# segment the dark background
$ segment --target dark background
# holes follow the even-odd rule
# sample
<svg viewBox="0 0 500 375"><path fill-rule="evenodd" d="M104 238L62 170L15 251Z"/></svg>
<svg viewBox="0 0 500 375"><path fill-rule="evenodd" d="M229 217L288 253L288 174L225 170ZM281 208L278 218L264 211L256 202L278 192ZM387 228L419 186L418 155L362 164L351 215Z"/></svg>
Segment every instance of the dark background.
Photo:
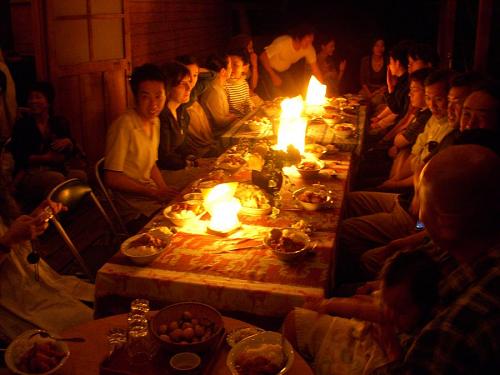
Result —
<svg viewBox="0 0 500 375"><path fill-rule="evenodd" d="M342 91L356 91L359 87L359 62L363 56L369 54L373 39L382 38L386 41L386 53L397 41L410 40L429 43L436 47L438 39L441 0L418 0L412 1L390 0L362 1L350 0L332 0L327 2L314 0L292 1L279 0L271 1L260 0L244 1L231 1L233 8L239 3L245 5L252 35L254 38L257 52L271 42L273 38L284 33L293 25L302 22L307 22L315 26L320 33L327 33L336 39L336 50L334 54L336 60L346 59L348 64ZM476 24L478 0L457 0L454 53L452 63L453 69L461 71L472 70L476 32ZM500 2L493 1L494 11L490 41L488 74L500 79L500 46L495 41L500 34ZM233 10L233 34L240 32L239 18L237 10Z"/></svg>

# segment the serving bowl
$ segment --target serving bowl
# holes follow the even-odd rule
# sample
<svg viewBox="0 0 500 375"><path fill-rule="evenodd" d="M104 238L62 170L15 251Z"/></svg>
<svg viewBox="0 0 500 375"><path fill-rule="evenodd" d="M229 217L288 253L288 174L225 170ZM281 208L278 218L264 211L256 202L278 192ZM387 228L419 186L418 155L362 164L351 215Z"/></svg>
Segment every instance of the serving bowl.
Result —
<svg viewBox="0 0 500 375"><path fill-rule="evenodd" d="M353 125L349 123L339 123L341 124L336 124L333 129L334 135L340 138L346 138L350 137L353 133L355 129L354 125Z"/></svg>
<svg viewBox="0 0 500 375"><path fill-rule="evenodd" d="M167 351L176 353L183 352L196 352L198 353L207 351L215 345L223 330L224 326L221 314L214 308L206 304L195 302L181 302L166 307L159 311L150 321L150 328L153 335Z"/></svg>
<svg viewBox="0 0 500 375"><path fill-rule="evenodd" d="M280 259L284 261L293 261L300 257L308 252L311 241L309 236L304 232L298 229L289 228L285 229L272 229L264 239L264 243L271 248L274 254ZM281 231L281 235L277 233Z"/></svg>
<svg viewBox="0 0 500 375"><path fill-rule="evenodd" d="M332 201L332 198L328 191L324 189L312 187L304 187L297 190L293 193L294 198L298 201L303 208L308 211L315 211L323 208Z"/></svg>
<svg viewBox="0 0 500 375"><path fill-rule="evenodd" d="M171 235L165 234L160 236L160 229L146 233L141 233L128 238L121 244L120 248L121 252L137 265L146 265L150 263L155 259L170 245ZM158 243L147 244L149 238ZM136 245L141 242L145 243L145 245Z"/></svg>
<svg viewBox="0 0 500 375"><path fill-rule="evenodd" d="M308 153L314 156L319 159L319 158L325 154L327 150L326 146L325 146L318 144L306 144L304 149L305 153Z"/></svg>
<svg viewBox="0 0 500 375"><path fill-rule="evenodd" d="M283 341L284 350L281 349L282 339L281 334L276 332L266 331L244 339L232 348L228 354L226 363L232 375L239 375L243 373L239 368L242 364L253 370L257 370L257 366L268 365L269 361L276 365L278 375L286 374L292 367L294 360L294 351L290 343L285 338ZM283 361L283 352L286 357L286 361Z"/></svg>
<svg viewBox="0 0 500 375"><path fill-rule="evenodd" d="M163 215L172 222L175 226L183 226L197 219L204 213L203 204L203 200L189 200L172 204L166 207L163 211Z"/></svg>
<svg viewBox="0 0 500 375"><path fill-rule="evenodd" d="M325 165L323 161L315 159L304 159L296 166L297 170L304 178L308 179L317 177L319 173L324 167Z"/></svg>
<svg viewBox="0 0 500 375"><path fill-rule="evenodd" d="M37 329L33 329L24 332L13 340L8 347L5 354L5 362L10 371L15 374L24 375L33 375L31 374L46 375L51 374L59 370L64 364L70 354L69 348L65 342L55 340L49 337L42 337L36 333L48 331ZM48 365L52 359L54 364L44 371L42 367L38 367L38 371L33 367L31 369L27 367L27 359L30 355L30 351L34 355L30 357L33 358L35 353L40 353L40 357L43 355L42 361L38 358L31 361L31 366L41 366L45 363ZM47 354L55 350L60 356ZM50 348L50 351L44 353L44 348Z"/></svg>

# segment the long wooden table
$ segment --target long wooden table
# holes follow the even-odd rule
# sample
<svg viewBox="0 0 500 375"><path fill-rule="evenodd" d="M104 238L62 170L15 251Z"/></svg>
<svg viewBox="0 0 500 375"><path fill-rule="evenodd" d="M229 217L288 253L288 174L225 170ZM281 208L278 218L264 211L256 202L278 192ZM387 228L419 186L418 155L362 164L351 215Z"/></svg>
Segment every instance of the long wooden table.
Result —
<svg viewBox="0 0 500 375"><path fill-rule="evenodd" d="M206 303L224 312L238 316L242 313L257 316L282 318L294 307L302 305L309 298L315 298L327 296L333 285L335 265L335 239L345 193L348 188L352 162L355 158L356 145L347 152L339 152L325 159L326 167L316 179L304 180L295 168L291 167L286 170L287 177L281 190L282 206L278 215L255 217L239 215L243 227L226 239L206 233L208 218L188 227L179 228L170 245L157 259L147 266L136 266L119 252L99 270L96 279L96 315L101 316L122 311L131 299L140 297L147 298L160 307L167 304L190 300ZM262 246L263 237L273 228L289 227L301 220L307 221L315 229L311 239L316 245L313 251L296 262L288 263L278 259L271 249ZM335 207L323 211L308 212L298 208L291 192L314 183L321 183L334 194ZM362 106L362 113L357 114L358 130L349 142L361 143L365 112ZM231 176L238 182L250 181L250 172L244 168ZM172 226L160 212L143 231L149 230L152 224ZM245 128L241 126L231 137L247 136ZM251 245L256 247L242 250L236 248Z"/></svg>

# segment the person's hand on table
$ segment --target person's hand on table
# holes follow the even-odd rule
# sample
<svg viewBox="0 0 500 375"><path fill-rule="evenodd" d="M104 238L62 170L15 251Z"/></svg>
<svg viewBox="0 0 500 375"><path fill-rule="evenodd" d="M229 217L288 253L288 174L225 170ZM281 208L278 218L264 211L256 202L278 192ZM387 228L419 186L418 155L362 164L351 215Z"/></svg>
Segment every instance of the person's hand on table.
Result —
<svg viewBox="0 0 500 375"><path fill-rule="evenodd" d="M169 201L175 198L180 192L176 189L172 187L168 186L166 186L161 188L153 189L151 193L153 198L157 199L157 200L162 202Z"/></svg>

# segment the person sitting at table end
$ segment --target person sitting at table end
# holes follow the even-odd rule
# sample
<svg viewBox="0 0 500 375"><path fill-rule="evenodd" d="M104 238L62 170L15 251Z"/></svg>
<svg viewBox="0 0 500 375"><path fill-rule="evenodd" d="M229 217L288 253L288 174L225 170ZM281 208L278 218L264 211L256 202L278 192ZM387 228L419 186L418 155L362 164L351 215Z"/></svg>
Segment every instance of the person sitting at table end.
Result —
<svg viewBox="0 0 500 375"><path fill-rule="evenodd" d="M134 69L130 82L135 101L135 108L128 110L115 120L107 132L104 170L104 183L115 192L121 215L129 219L139 219L140 214L149 217L163 206L163 203L172 199L178 194L177 190L166 184L157 165L160 126L158 117L166 101L164 76L157 66L150 64L146 64Z"/></svg>

